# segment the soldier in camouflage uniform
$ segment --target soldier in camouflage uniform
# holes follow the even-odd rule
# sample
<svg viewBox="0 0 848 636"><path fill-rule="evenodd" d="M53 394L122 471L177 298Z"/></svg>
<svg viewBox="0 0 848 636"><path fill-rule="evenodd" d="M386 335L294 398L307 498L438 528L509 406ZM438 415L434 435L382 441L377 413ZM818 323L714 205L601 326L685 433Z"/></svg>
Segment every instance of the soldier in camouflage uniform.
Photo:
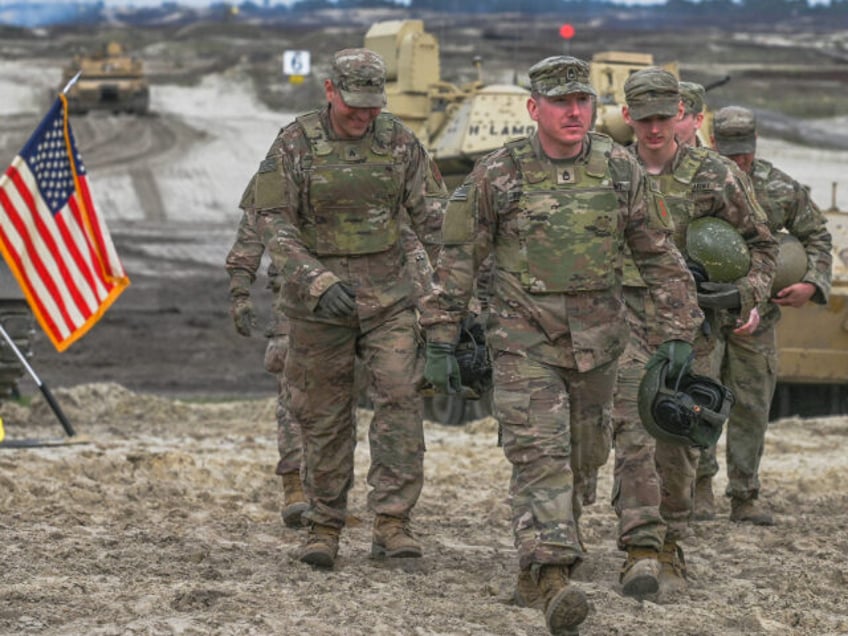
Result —
<svg viewBox="0 0 848 636"><path fill-rule="evenodd" d="M421 546L411 533L408 517L422 489L424 445L420 396L416 392L419 338L414 303L416 288L406 263L408 251L401 225L407 220L422 244L435 253L447 191L437 169L414 134L392 115L380 112L385 104L385 64L377 54L365 49L346 49L335 53L330 76L323 82L328 103L323 109L305 114L283 129L256 174L253 204L271 233L266 247L282 278L279 306L290 320L290 350L284 371L290 394L289 408L300 423L304 451L302 477L310 509L303 515L310 529L299 559L314 566L333 567L337 554L340 533L345 523L348 493L352 485L354 452L355 359L361 359L375 413L368 432L371 450L368 507L375 513L372 552L375 556L421 557ZM430 268L426 257L417 267Z"/></svg>
<svg viewBox="0 0 848 636"><path fill-rule="evenodd" d="M752 111L739 107L731 106L721 109L715 116L714 143L721 154L730 158L751 178L758 202L768 217L768 225L773 233L783 230L799 239L807 255L807 268L801 280L775 292L774 297L760 305L761 323L752 336L739 337L726 325L722 325L724 347L716 352L721 372L721 381L733 391L737 398L727 425L726 452L728 483L726 494L731 500L731 520L762 525L773 525L773 516L758 500L760 487L758 471L763 451L769 411L777 379L776 325L780 317L780 306L799 307L810 301L820 304L827 304L831 285L832 243L824 215L811 199L807 189L767 161L756 157L756 122ZM695 517L708 520L715 515L711 480L718 470L714 447L701 452L695 495Z"/></svg>
<svg viewBox="0 0 848 636"><path fill-rule="evenodd" d="M676 122L674 130L677 142L682 145L703 146L698 135L704 120L705 89L702 85L694 82L680 81L679 88L684 109L682 117Z"/></svg>
<svg viewBox="0 0 848 636"><path fill-rule="evenodd" d="M660 313L648 293L647 285L629 259L625 259L623 291L631 334L628 346L620 360L614 407L615 455L613 502L619 518L619 547L628 553L621 573L622 593L638 597L656 592L662 586L668 593L685 585L685 562L679 541L687 536L692 507L692 492L698 455L696 448L654 440L642 425L638 409L638 390L651 349L650 345ZM660 190L674 226L674 241L685 257L687 225L694 219L712 214L731 223L743 235L751 253L751 266L747 276L735 282L738 307L733 315L746 317L737 325L739 334L752 332L758 320L757 305L767 297L775 265L776 242L769 232L746 178L730 163L711 150L678 144L674 135L675 124L683 112L677 79L670 73L655 67L634 72L625 84L624 120L633 127L637 141L631 150L648 174L649 181ZM702 329L696 341L693 371L717 379L717 371L710 367L710 354L717 345L717 330ZM713 311L708 310L708 325L714 320Z"/></svg>
<svg viewBox="0 0 848 636"><path fill-rule="evenodd" d="M486 341L493 355L495 414L502 428L504 453L513 466L510 488L514 538L519 562L516 601L543 610L551 634L572 633L589 612L585 594L569 582L570 571L584 558L578 532L579 490L574 484L586 478L571 471L594 469L605 461L610 449L610 408L618 358L628 338L620 295L621 247L628 245L657 305L656 334L662 339L688 345L702 319L690 274L671 241L671 227L647 195L645 177L630 153L604 135L588 132L596 103L586 61L559 55L541 61L530 69L531 92L527 109L539 128L530 137L516 140L481 159L449 201L443 228L443 245L436 268L435 293L423 303L421 322L427 332L426 378L440 390L456 390L459 380L453 353L460 322L466 312L478 268L490 254L495 268ZM676 368L686 363L682 358L671 361ZM582 461L572 461L574 452L584 455ZM670 348L667 342L659 356L665 357Z"/></svg>
<svg viewBox="0 0 848 636"><path fill-rule="evenodd" d="M281 476L284 497L281 515L285 524L290 527L301 527L302 515L308 507L303 491L300 474L302 451L300 425L292 416L288 406L288 385L283 376L289 341L289 322L284 313L276 310L265 332L268 341L264 358L264 368L276 377L278 385L278 398L276 406L278 459L275 472ZM253 205L254 177L245 191L240 206L242 213L235 241L226 259L226 268L230 278L230 311L237 333L249 338L256 325L255 311L250 296L250 289L256 277L265 248L257 222L263 219L257 215ZM432 271L426 252L407 222L402 229L407 257L416 288L415 297L420 297L430 291ZM268 267L268 285L275 297L280 292L281 282L276 266L271 262ZM357 395L363 390L361 369L357 363L355 387Z"/></svg>
<svg viewBox="0 0 848 636"><path fill-rule="evenodd" d="M299 527L302 522L301 516L307 507L300 476L302 449L300 427L289 411L287 387L282 374L288 348L288 321L282 313L274 312L273 320L266 330L268 340L264 360L265 369L276 376L278 384L278 395L276 412L279 459L275 473L281 476L284 495L282 517L286 526ZM257 222L259 218L253 204L255 177L250 182L241 200L242 215L237 232L236 239L226 259L226 268L230 278L229 292L231 305L230 311L237 333L248 338L256 324L255 312L250 297L250 288L256 277L265 248ZM281 283L272 262L268 269L268 284L274 294L278 293Z"/></svg>

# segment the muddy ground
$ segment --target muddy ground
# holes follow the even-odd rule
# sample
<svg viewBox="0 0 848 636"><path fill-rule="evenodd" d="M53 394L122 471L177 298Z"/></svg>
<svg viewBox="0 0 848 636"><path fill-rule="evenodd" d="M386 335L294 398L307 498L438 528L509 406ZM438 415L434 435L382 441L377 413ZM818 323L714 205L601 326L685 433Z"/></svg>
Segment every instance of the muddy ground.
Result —
<svg viewBox="0 0 848 636"><path fill-rule="evenodd" d="M0 634L233 634L542 636L546 631L542 614L510 604L516 558L511 541L507 495L508 466L496 444L496 423L489 418L454 428L427 423L426 484L413 521L426 553L419 563L386 564L369 558L371 514L365 509L368 411L360 411L355 483L350 500L351 522L344 534L335 571L315 571L294 557L305 532L284 527L279 516L280 491L273 473L275 457L272 398L202 404L132 392L116 384L89 384L55 391L69 415L89 440L87 444L0 452ZM716 521L698 523L685 547L690 571L690 588L676 597L639 601L620 596L617 575L623 556L615 547L615 516L609 504L611 463L601 472L598 503L586 509L583 527L589 555L576 576L592 607L581 635L634 634L693 635L733 634L818 635L848 633L845 605L848 504L844 486L848 463L844 450L848 427L846 418L778 421L769 431L762 471L764 495L776 514L777 526L764 528L732 523L722 499ZM54 435L56 427L43 403L29 410L7 404L0 411L12 434Z"/></svg>
<svg viewBox="0 0 848 636"><path fill-rule="evenodd" d="M357 21L322 31L247 29L222 31L220 25L199 25L176 32L124 32L155 73L150 117L138 120L123 115L93 114L72 121L98 206L105 216L133 284L92 331L62 355L37 335L33 365L77 431L76 444L0 451L0 634L213 634L544 635L542 614L509 603L515 570L507 497L509 466L496 445L496 423L488 418L454 428L426 422L426 485L413 520L426 552L420 563L386 564L369 559L371 514L365 509L368 410L359 411L357 475L350 501L351 517L335 572L316 572L293 557L304 532L285 528L280 519L273 416L273 379L260 368L265 340L239 338L230 325L223 260L234 236L240 192L280 126L315 101L315 86L297 88L279 80L279 53L315 43L315 56L360 43L366 27ZM589 554L577 576L593 607L582 634L848 634L845 605L848 504L846 497L848 417L779 420L770 427L762 471L763 495L776 514L778 526L760 529L729 522L727 501L720 500L717 520L698 524L686 546L691 588L677 597L637 601L621 597L616 579L622 556L615 546L615 514L609 505L611 465L600 476L598 503L586 510L583 525ZM789 59L821 69L821 48L845 51L839 33L798 33L794 40L710 33L703 46L692 46L693 33L658 36L639 31L594 34L572 52L588 57L589 47L652 50L661 61L678 58L692 79L720 76L739 50L754 68L765 60ZM43 113L46 94L59 83L61 60L95 36L74 31L49 37L21 34L0 40L0 161L10 161ZM435 22L444 55L443 72L459 82L473 54L481 51L493 73L508 74L510 59L525 68L554 49L544 42L544 25L533 26L535 38L504 37L506 21L476 17L458 24ZM748 103L741 92L724 96L756 108L765 90L783 99L773 121L790 121L793 129L845 132L845 111L814 112L815 121L797 120L793 95L831 90L835 105L843 98L829 77L759 78ZM822 150L773 137L764 142L776 163L811 184L818 201L828 206L831 181L844 180L845 148ZM8 438L53 442L63 437L61 428L31 380L22 380L22 400L0 404ZM262 276L255 286L257 306L266 313L270 300ZM717 55L709 65L703 51Z"/></svg>

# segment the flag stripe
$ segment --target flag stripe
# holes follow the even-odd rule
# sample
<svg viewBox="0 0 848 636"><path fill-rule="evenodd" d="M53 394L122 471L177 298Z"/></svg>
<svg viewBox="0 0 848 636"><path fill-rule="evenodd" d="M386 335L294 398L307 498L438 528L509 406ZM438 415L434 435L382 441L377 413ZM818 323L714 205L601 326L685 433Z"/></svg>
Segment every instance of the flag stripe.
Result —
<svg viewBox="0 0 848 636"><path fill-rule="evenodd" d="M99 303L105 291L99 281L97 281L88 261L90 254L83 255L83 250L89 251L82 228L76 222L76 214L78 207L73 197L68 201L71 213L66 219L72 222L67 223L64 215L60 214L55 217L58 229L61 234L80 275L76 282L80 293L84 298L87 311L92 311Z"/></svg>
<svg viewBox="0 0 848 636"><path fill-rule="evenodd" d="M121 277L125 275L111 241L106 241L105 249L97 247L104 243L103 232L99 219L94 219L91 224L96 229L94 246L86 238L90 235L85 230L84 209L91 209L92 203L88 194L87 179L81 177L80 182L82 193L81 201L84 203L81 207L79 197L73 197L70 202L71 209L75 223L75 229L81 233L77 241L83 250L84 256L92 274L94 283L100 291L98 295L99 300L104 298L114 285L113 279L115 274L110 275L108 271L115 272ZM100 265L99 255L104 251L109 254L112 266L103 271ZM104 281L108 282L104 290L103 286Z"/></svg>
<svg viewBox="0 0 848 636"><path fill-rule="evenodd" d="M124 271L107 230L100 217L95 215L86 217L89 223L92 246L95 254L99 256L99 262L103 263L105 268L102 275L105 280L117 277L119 278L125 276ZM91 210L93 206L86 177L82 176L79 180L79 188L84 209ZM79 225L85 229L84 221L78 220Z"/></svg>
<svg viewBox="0 0 848 636"><path fill-rule="evenodd" d="M62 340L65 336L53 318L57 313L57 308L53 306L49 308L45 305L52 303L53 298L45 292L40 278L32 279L23 266L20 249L9 250L10 246L20 247L21 243L17 235L14 241L6 232L7 224L3 223L0 227L0 238L6 259L19 282L23 281L21 285L39 322L52 340ZM0 202L10 218L16 212L4 189L0 189Z"/></svg>
<svg viewBox="0 0 848 636"><path fill-rule="evenodd" d="M72 282L67 262L67 251L64 245L55 240L56 224L53 216L41 200L32 198L30 184L35 185L24 161L18 170L10 170L10 176L23 200L27 202L30 214L25 220L17 213L13 218L26 250L32 262L35 272L45 283L50 294L59 300L61 314L69 328L83 318L84 309L81 305L77 290L68 284Z"/></svg>
<svg viewBox="0 0 848 636"><path fill-rule="evenodd" d="M14 196L10 199L18 204L9 212L10 230L9 236L15 252L18 256L27 274L28 279L34 282L38 291L44 294L46 304L57 324L60 333L70 325L70 319L60 305L56 305L54 301L60 297L52 276L48 276L48 271L41 259L39 247L41 240L33 241L31 233L19 214L19 210L26 210L28 218L32 216L32 210L27 210L21 198L25 201L28 197L32 201L27 192L23 193L17 190L12 191L18 194L17 200Z"/></svg>
<svg viewBox="0 0 848 636"><path fill-rule="evenodd" d="M115 263L118 270L123 276L123 271L113 248L110 253L104 248L105 244L112 245L110 241L104 240L103 233L99 217L88 217L89 227L87 233L91 238L91 248L94 256L100 256L99 260L91 261L95 264L106 260L107 264L104 272L98 272L103 278L108 280L110 271L116 271ZM93 203L91 199L86 178L82 175L79 179L79 190L78 195L81 205L75 205L74 209L77 222L81 228L87 229L80 210L93 209ZM106 251L108 258L103 258Z"/></svg>
<svg viewBox="0 0 848 636"><path fill-rule="evenodd" d="M95 209L84 168L78 155L67 115L67 102L61 95L25 146L0 179L0 205L5 213L0 220L0 249L18 281L37 319L57 349L61 352L86 333L99 319L129 284L105 224Z"/></svg>

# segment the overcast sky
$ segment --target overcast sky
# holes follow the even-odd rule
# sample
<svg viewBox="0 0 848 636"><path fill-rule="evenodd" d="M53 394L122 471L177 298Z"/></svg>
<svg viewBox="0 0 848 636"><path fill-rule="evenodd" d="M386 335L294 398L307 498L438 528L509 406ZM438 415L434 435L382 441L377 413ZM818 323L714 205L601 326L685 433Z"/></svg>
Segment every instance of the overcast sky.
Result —
<svg viewBox="0 0 848 636"><path fill-rule="evenodd" d="M158 6L162 4L163 0L104 0L105 5L110 6ZM618 4L640 5L663 4L666 0L617 0ZM176 0L177 4L199 6L207 6L213 2L228 1L226 0ZM97 0L34 0L35 2L72 3L78 2L83 3L93 3ZM0 0L0 6L11 4L20 4L22 0ZM831 0L812 0L812 4L828 4ZM289 4L284 0L271 0L271 4ZM257 4L262 4L263 0L252 0ZM238 4L242 1L237 0L233 3Z"/></svg>
<svg viewBox="0 0 848 636"><path fill-rule="evenodd" d="M104 0L105 5L110 6L130 6L141 7L160 6L163 0ZM617 0L618 4L639 5L663 4L666 0ZM176 0L178 4L189 6L207 6L213 2L218 2L222 0ZM77 2L86 3L92 3L96 0L35 0L36 2L71 3ZM12 4L20 4L22 0L0 0L0 6ZM829 4L830 0L812 0L811 4ZM271 5L280 4L290 4L284 0L271 0ZM262 4L263 0L252 0L257 4ZM234 4L239 4L242 0L234 0Z"/></svg>

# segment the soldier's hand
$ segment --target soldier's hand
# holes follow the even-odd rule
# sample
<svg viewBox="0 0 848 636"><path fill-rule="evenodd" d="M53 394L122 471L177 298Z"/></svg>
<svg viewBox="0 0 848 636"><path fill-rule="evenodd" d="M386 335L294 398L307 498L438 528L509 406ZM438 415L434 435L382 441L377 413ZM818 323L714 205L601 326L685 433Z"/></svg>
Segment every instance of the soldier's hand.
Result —
<svg viewBox="0 0 848 636"><path fill-rule="evenodd" d="M316 313L325 317L335 317L339 318L353 315L356 310L355 294L352 288L347 284L343 282L337 282L328 288L319 299L316 309Z"/></svg>
<svg viewBox="0 0 848 636"><path fill-rule="evenodd" d="M752 335L758 327L760 323L760 316L757 308L755 306L749 314L747 321L743 321L742 319L737 320L737 326L733 331L734 334L741 335Z"/></svg>
<svg viewBox="0 0 848 636"><path fill-rule="evenodd" d="M776 295L772 298L772 302L781 306L796 307L800 307L807 303L812 298L816 291L816 286L811 283L803 282L799 282L788 286L778 291Z"/></svg>
<svg viewBox="0 0 848 636"><path fill-rule="evenodd" d="M236 330L241 336L250 337L252 328L256 326L256 318L252 302L248 296L239 296L231 299L230 313Z"/></svg>
<svg viewBox="0 0 848 636"><path fill-rule="evenodd" d="M455 349L454 345L446 343L428 342L426 346L426 357L424 373L424 379L428 382L440 393L457 393L461 391L461 380L459 366L454 353Z"/></svg>
<svg viewBox="0 0 848 636"><path fill-rule="evenodd" d="M669 365L668 370L669 377L676 377L690 369L693 357L693 349L691 344L682 340L670 340L662 343L653 354L646 365L646 369L650 369L659 364L668 361Z"/></svg>
<svg viewBox="0 0 848 636"><path fill-rule="evenodd" d="M716 309L739 309L741 306L741 297L738 289L733 283L720 283L704 282L699 285L697 297L699 306L703 308Z"/></svg>

